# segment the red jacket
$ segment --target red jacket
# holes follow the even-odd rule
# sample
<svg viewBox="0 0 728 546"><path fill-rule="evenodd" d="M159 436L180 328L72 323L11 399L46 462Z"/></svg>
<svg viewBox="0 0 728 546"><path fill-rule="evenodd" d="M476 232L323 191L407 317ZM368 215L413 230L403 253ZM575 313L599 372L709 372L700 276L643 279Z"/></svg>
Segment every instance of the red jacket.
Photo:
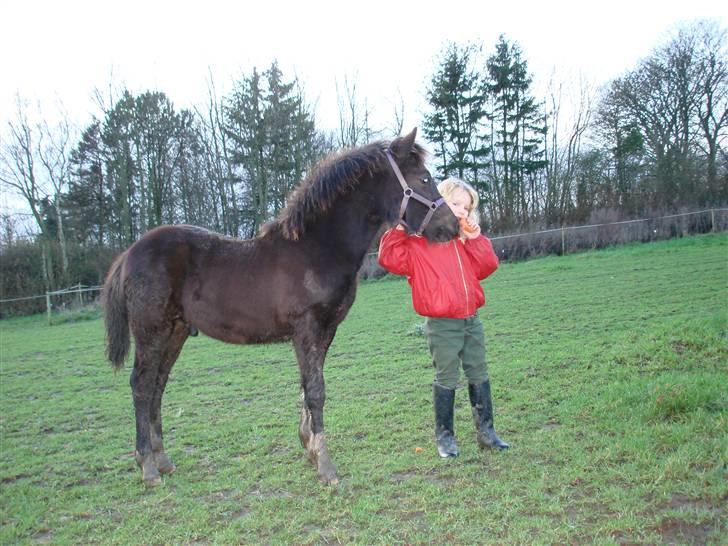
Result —
<svg viewBox="0 0 728 546"><path fill-rule="evenodd" d="M393 274L406 275L411 286L413 306L418 314L430 317L465 318L474 315L477 309L485 304L485 298L480 282L496 270L500 263L489 239L482 235L474 239L463 241L458 238L446 243L432 243L423 237L408 236L404 230L390 229L381 237L378 260L381 266Z"/></svg>

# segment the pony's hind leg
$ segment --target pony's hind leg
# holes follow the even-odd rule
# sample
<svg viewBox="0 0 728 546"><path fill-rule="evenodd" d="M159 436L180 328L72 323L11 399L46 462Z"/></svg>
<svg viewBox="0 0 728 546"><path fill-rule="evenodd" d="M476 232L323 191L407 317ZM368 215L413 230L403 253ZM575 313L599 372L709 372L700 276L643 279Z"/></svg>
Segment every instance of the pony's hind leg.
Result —
<svg viewBox="0 0 728 546"><path fill-rule="evenodd" d="M137 340L137 346L134 365L130 380L136 420L136 445L135 458L142 471L142 478L145 484L150 487L160 486L162 482L160 474L154 461L152 452L150 424L152 404L156 387L159 368L158 362L148 357L148 354Z"/></svg>
<svg viewBox="0 0 728 546"><path fill-rule="evenodd" d="M187 325L177 320L171 333L163 359L160 365L151 406L151 419L150 438L153 458L159 474L172 474L177 468L164 450L161 409L162 399L171 370L179 355L189 333Z"/></svg>

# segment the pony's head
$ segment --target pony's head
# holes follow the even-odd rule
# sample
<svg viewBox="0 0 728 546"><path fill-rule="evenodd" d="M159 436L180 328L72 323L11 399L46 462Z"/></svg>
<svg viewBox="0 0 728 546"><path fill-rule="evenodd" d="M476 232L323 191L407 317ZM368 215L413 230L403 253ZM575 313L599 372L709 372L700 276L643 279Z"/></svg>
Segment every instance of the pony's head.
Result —
<svg viewBox="0 0 728 546"><path fill-rule="evenodd" d="M429 171L425 165L427 154L424 148L415 142L417 131L415 127L409 134L392 141L387 152L392 182L400 189L401 201L398 208L398 221L404 225L409 233L421 234L429 240L440 242L448 241L456 237L459 231L459 225L457 219L443 200Z"/></svg>
<svg viewBox="0 0 728 546"><path fill-rule="evenodd" d="M415 143L416 129L409 134L391 141L378 141L363 146L334 153L316 164L308 175L289 196L287 205L276 220L263 228L262 232L280 231L285 239L298 240L318 221L335 224L338 232L345 234L347 224L362 232L371 229L373 234L384 223L403 222L412 233L418 233L433 241L446 241L455 238L459 231L459 222L442 200L434 181L425 165L427 154L423 147ZM364 219L368 228L363 230L361 225L355 221L355 216Z"/></svg>

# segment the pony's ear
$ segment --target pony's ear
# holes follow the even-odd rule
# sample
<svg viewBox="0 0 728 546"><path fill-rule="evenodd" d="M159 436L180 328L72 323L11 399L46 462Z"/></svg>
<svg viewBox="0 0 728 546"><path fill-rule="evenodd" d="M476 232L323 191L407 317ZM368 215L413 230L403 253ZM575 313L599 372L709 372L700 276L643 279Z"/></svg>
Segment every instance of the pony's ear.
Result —
<svg viewBox="0 0 728 546"><path fill-rule="evenodd" d="M417 132L416 126L410 133L402 137L396 139L392 142L391 147L393 152L399 157L403 158L412 151L414 150L415 139Z"/></svg>

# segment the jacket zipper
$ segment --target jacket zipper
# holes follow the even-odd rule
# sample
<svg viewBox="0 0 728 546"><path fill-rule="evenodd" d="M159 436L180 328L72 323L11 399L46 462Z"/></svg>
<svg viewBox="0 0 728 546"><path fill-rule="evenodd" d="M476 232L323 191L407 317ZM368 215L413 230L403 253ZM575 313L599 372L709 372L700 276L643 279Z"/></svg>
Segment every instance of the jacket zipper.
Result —
<svg viewBox="0 0 728 546"><path fill-rule="evenodd" d="M461 274L461 278L463 282L465 292L466 302L466 315L469 309L469 295L466 281L465 279L463 266L461 260L457 246L457 241L453 241L455 251L460 269Z"/></svg>

